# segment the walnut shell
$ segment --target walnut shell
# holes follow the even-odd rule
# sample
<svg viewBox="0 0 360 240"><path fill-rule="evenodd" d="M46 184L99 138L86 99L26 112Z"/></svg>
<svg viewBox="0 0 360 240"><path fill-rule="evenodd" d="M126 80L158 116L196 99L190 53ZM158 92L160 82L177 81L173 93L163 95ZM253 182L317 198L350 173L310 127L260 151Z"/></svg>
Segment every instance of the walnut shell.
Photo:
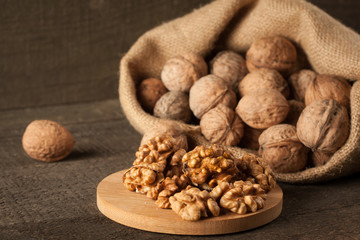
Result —
<svg viewBox="0 0 360 240"><path fill-rule="evenodd" d="M302 102L295 100L294 101L293 99L288 101L290 108L287 117L284 122L292 125L296 126L298 119L305 107L305 104Z"/></svg>
<svg viewBox="0 0 360 240"><path fill-rule="evenodd" d="M190 108L195 116L200 119L205 113L219 105L224 105L228 107L233 109L236 104L236 94L221 78L214 75L210 74L198 80L193 86L190 90L189 98L189 102Z"/></svg>
<svg viewBox="0 0 360 240"><path fill-rule="evenodd" d="M273 69L261 68L262 69L255 70L247 74L240 82L238 86L238 91L241 97L245 95L260 88L268 88L275 89L279 91L287 98L289 97L289 89L287 81L285 80L279 72Z"/></svg>
<svg viewBox="0 0 360 240"><path fill-rule="evenodd" d="M38 160L48 162L52 162L60 160L64 158L70 154L73 148L74 144L74 139L71 133L64 127L57 123L53 121L47 120L34 120L27 126L22 138L22 143L24 151L32 158Z"/></svg>
<svg viewBox="0 0 360 240"><path fill-rule="evenodd" d="M166 62L161 73L161 78L166 88L172 91L179 91L188 92L191 87L198 79L207 74L207 66L204 60L201 56L194 53L187 53L180 56L173 57Z"/></svg>
<svg viewBox="0 0 360 240"><path fill-rule="evenodd" d="M317 100L324 99L334 99L340 104L349 109L350 97L351 85L344 79L340 77L328 75L319 75L310 82L306 90L305 95L305 104L308 105Z"/></svg>
<svg viewBox="0 0 360 240"><path fill-rule="evenodd" d="M212 143L215 143L225 145L237 145L240 141L243 135L244 131L244 125L242 121L235 112L231 109L225 106L219 106L212 109L202 116L200 123L201 132L205 137L208 140Z"/></svg>
<svg viewBox="0 0 360 240"><path fill-rule="evenodd" d="M188 142L186 134L184 130L175 123L168 122L166 123L162 123L159 125L147 131L143 136L141 141L140 146L146 144L149 140L158 136L167 135L172 137L176 139L176 145L174 148L175 150L179 149L183 149L188 150Z"/></svg>
<svg viewBox="0 0 360 240"><path fill-rule="evenodd" d="M192 113L189 106L189 97L186 93L178 91L170 91L163 95L157 102L154 108L154 115L158 117L167 119L178 120L188 123L190 122L192 117Z"/></svg>
<svg viewBox="0 0 360 240"><path fill-rule="evenodd" d="M332 153L328 153L319 151L315 151L313 152L311 157L312 157L311 161L312 165L316 167L321 166L325 164L329 161L333 154Z"/></svg>
<svg viewBox="0 0 360 240"><path fill-rule="evenodd" d="M289 74L296 66L297 56L296 48L290 41L283 37L279 36L273 37L265 37L254 41L247 52L246 57L246 63L248 68L250 72L256 69L261 68L269 68L274 69L285 75Z"/></svg>
<svg viewBox="0 0 360 240"><path fill-rule="evenodd" d="M334 100L330 99L325 99L313 102L304 109L297 123L297 133L298 137L303 144L315 151L315 150L330 153L337 151L345 142L349 134L349 117L346 108L341 105Z"/></svg>
<svg viewBox="0 0 360 240"><path fill-rule="evenodd" d="M267 162L274 172L282 173L286 173L295 172L302 170L307 164L307 154L309 150L301 143L296 134L296 130L295 126L287 124L280 124L271 127L267 129L260 135L259 140L260 147L259 150L259 155L261 155L264 161Z"/></svg>
<svg viewBox="0 0 360 240"><path fill-rule="evenodd" d="M154 78L149 78L144 80L143 80L137 88L137 97L139 102L145 111L152 113L154 107L156 103L160 98L160 97L168 91L165 87L161 80Z"/></svg>
<svg viewBox="0 0 360 240"><path fill-rule="evenodd" d="M239 102L236 108L237 113L245 123L251 127L258 129L264 129L277 124L281 123L286 117L288 113L289 109L289 105L287 101L283 95L279 91L272 89L260 89L257 91L251 92L243 97Z"/></svg>
<svg viewBox="0 0 360 240"><path fill-rule="evenodd" d="M211 70L211 74L218 76L224 80L229 86L236 90L240 80L248 73L245 60L241 55L235 52L231 51L221 51L214 57L210 63Z"/></svg>
<svg viewBox="0 0 360 240"><path fill-rule="evenodd" d="M261 134L264 130L262 129L257 129L247 126L249 125L244 124L244 134L240 142L240 146L246 148L256 150L258 150L259 146L258 139Z"/></svg>
<svg viewBox="0 0 360 240"><path fill-rule="evenodd" d="M289 84L295 99L304 102L305 100L305 93L306 89L310 82L314 80L315 79L317 74L314 71L306 69L304 69L300 71L293 74L289 77Z"/></svg>

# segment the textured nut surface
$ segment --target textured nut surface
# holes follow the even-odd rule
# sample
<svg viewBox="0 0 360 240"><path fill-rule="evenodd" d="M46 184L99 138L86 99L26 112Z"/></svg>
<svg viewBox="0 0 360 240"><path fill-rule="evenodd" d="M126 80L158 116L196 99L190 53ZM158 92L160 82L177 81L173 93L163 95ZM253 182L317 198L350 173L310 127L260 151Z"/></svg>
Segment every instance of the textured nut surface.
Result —
<svg viewBox="0 0 360 240"><path fill-rule="evenodd" d="M319 75L310 82L306 90L305 95L305 104L308 105L314 101L324 99L334 99L340 104L349 109L350 97L351 85L344 79L340 77L328 75Z"/></svg>
<svg viewBox="0 0 360 240"><path fill-rule="evenodd" d="M236 108L236 112L241 118L245 123L251 127L258 129L264 129L277 124L283 121L287 116L289 109L289 105L287 101L283 95L279 91L271 89L261 89L257 91L251 92L243 97L239 102Z"/></svg>
<svg viewBox="0 0 360 240"><path fill-rule="evenodd" d="M175 123L171 123L167 122L168 123L162 123L146 132L143 136L140 145L142 145L146 144L149 140L158 136L167 135L172 137L175 138L175 143L174 150L183 149L187 150L188 148L188 142L187 137L184 131Z"/></svg>
<svg viewBox="0 0 360 240"><path fill-rule="evenodd" d="M22 138L22 145L24 150L31 158L42 161L49 162L57 161L62 159L69 155L73 148L74 144L74 139L71 133L64 127L57 123L53 121L47 120L34 120L27 126Z"/></svg>
<svg viewBox="0 0 360 240"><path fill-rule="evenodd" d="M156 103L160 98L160 97L168 91L165 87L161 80L154 78L149 78L144 80L143 80L137 88L137 97L139 102L145 111L152 113L153 110Z"/></svg>
<svg viewBox="0 0 360 240"><path fill-rule="evenodd" d="M218 76L224 80L228 85L228 86L234 88L232 89L236 90L240 80L246 75L248 71L246 65L245 59L239 54L235 52L231 51L221 51L213 58L210 64L211 70L211 74Z"/></svg>
<svg viewBox="0 0 360 240"><path fill-rule="evenodd" d="M244 131L244 125L242 121L235 112L231 109L225 106L219 106L212 109L202 116L200 123L201 132L205 137L208 140L212 143L220 144L225 145L237 145L240 141L243 135Z"/></svg>
<svg viewBox="0 0 360 240"><path fill-rule="evenodd" d="M173 154L169 162L168 162L166 174L167 177L178 176L182 175L183 174L182 169L182 157L186 154L186 150L184 149L179 149Z"/></svg>
<svg viewBox="0 0 360 240"><path fill-rule="evenodd" d="M161 73L161 79L166 87L168 89L172 91L179 91L188 92L191 87L200 77L204 76L207 72L207 66L205 62L202 57L194 53L187 53L180 56L173 57L166 62Z"/></svg>
<svg viewBox="0 0 360 240"><path fill-rule="evenodd" d="M314 80L316 78L316 74L313 70L304 69L291 75L289 79L289 84L295 99L304 102L305 100L305 93L306 89L310 82Z"/></svg>
<svg viewBox="0 0 360 240"><path fill-rule="evenodd" d="M192 115L192 113L189 106L189 97L186 93L178 91L172 91L165 93L156 103L154 109L154 115L158 117L167 119L178 120L188 123L190 122Z"/></svg>
<svg viewBox="0 0 360 240"><path fill-rule="evenodd" d="M290 108L287 117L284 122L292 125L296 126L298 119L305 107L305 104L302 102L293 99L288 101Z"/></svg>
<svg viewBox="0 0 360 240"><path fill-rule="evenodd" d="M259 68L269 68L274 69L286 75L290 73L292 69L296 66L297 57L296 48L290 41L283 37L279 36L273 37L267 37L259 39L253 42L246 54L246 63L248 68L250 72Z"/></svg>
<svg viewBox="0 0 360 240"><path fill-rule="evenodd" d="M144 166L134 166L129 169L124 173L123 178L123 183L126 188L131 191L135 191L141 193L147 193L152 188L156 186L160 181L164 179L164 175L149 168Z"/></svg>
<svg viewBox="0 0 360 240"><path fill-rule="evenodd" d="M298 137L303 144L314 151L316 150L329 153L333 153L343 145L347 139L349 134L349 117L346 108L341 105L334 100L330 99L323 100L320 100L313 102L305 108L300 116L296 127Z"/></svg>
<svg viewBox="0 0 360 240"><path fill-rule="evenodd" d="M312 162L311 162L313 166L318 167L316 166L321 166L325 164L329 161L333 154L332 153L328 153L319 151L313 151L312 154L311 158Z"/></svg>
<svg viewBox="0 0 360 240"><path fill-rule="evenodd" d="M236 177L238 171L235 165L235 161L231 157L229 153L223 148L217 145L213 145L209 147L201 146L195 147L191 152L186 153L182 159L183 164L183 169L184 173L190 180L195 186L205 186L211 188L209 183L211 182L213 176L218 174L225 173L225 175L230 175L230 177ZM222 179L229 179L229 176L222 176L221 180ZM219 182L216 181L212 184L216 184ZM214 185L211 187L215 187Z"/></svg>
<svg viewBox="0 0 360 240"><path fill-rule="evenodd" d="M210 214L217 217L220 213L220 208L215 200L211 198L209 192L205 190L202 191L195 187L189 186L180 192L169 198L171 205L172 210L178 214L182 219L190 221L194 221L198 220L202 217L208 217Z"/></svg>
<svg viewBox="0 0 360 240"><path fill-rule="evenodd" d="M261 88L268 88L277 90L283 94L285 98L289 98L289 89L287 81L285 80L279 72L273 69L264 68L260 68L249 73L239 82L238 89L240 96L243 96L253 91L255 91Z"/></svg>
<svg viewBox="0 0 360 240"><path fill-rule="evenodd" d="M189 96L189 100L190 108L196 117L200 119L207 112L213 108L220 105L224 105L229 107L234 108L236 104L236 95L234 91L220 78L214 75L210 74L200 79L194 84L190 90Z"/></svg>
<svg viewBox="0 0 360 240"><path fill-rule="evenodd" d="M307 156L309 149L307 148L301 143L296 134L296 130L295 126L287 124L280 124L271 127L267 129L260 135L259 140L260 147L259 150L259 155L262 156L263 160L267 162L274 172L283 173L287 173L300 171L306 166L307 162Z"/></svg>

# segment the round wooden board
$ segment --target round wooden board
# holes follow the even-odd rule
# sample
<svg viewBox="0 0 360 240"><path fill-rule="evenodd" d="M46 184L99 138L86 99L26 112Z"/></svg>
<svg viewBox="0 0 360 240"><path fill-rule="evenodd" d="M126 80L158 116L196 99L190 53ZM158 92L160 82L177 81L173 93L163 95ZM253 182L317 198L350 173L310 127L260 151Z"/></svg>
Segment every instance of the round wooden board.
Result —
<svg viewBox="0 0 360 240"><path fill-rule="evenodd" d="M155 205L155 201L146 197L145 195L129 191L125 188L122 182L122 177L125 171L123 170L110 175L101 181L97 188L97 206L102 213L109 218L117 222L127 226L143 230L162 233L186 235L210 235L231 233L243 231L261 226L270 222L275 219L280 215L282 208L283 193L281 189L278 185L267 194L264 208L254 213L250 213L243 215L228 212L217 217L211 217L195 221L184 221L174 212L170 209L160 209Z"/></svg>

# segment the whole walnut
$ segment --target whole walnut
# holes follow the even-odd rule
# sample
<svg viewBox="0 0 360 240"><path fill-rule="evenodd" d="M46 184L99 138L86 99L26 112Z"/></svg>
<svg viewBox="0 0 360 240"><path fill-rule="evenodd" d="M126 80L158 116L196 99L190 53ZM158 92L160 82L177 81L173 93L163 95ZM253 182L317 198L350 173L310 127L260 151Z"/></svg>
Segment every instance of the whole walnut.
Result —
<svg viewBox="0 0 360 240"><path fill-rule="evenodd" d="M178 91L170 91L165 94L157 101L155 106L154 109L154 115L158 117L167 119L178 120L188 123L190 122L192 117L192 113L189 106L189 97L186 93Z"/></svg>
<svg viewBox="0 0 360 240"><path fill-rule="evenodd" d="M153 128L148 130L143 136L140 145L141 146L145 144L151 139L158 136L168 135L176 139L176 143L177 143L174 149L183 149L188 150L188 142L186 134L184 130L175 123L168 122L164 122Z"/></svg>
<svg viewBox="0 0 360 240"><path fill-rule="evenodd" d="M267 129L260 135L259 140L260 147L259 149L259 153L265 162L267 162L274 172L283 173L287 173L300 171L306 166L307 162L307 156L309 149L307 148L301 143L296 134L296 130L295 126L287 124L280 124L271 127Z"/></svg>
<svg viewBox="0 0 360 240"><path fill-rule="evenodd" d="M316 167L319 166L321 166L327 163L330 159L333 154L332 153L328 153L319 151L316 151L312 152L312 165Z"/></svg>
<svg viewBox="0 0 360 240"><path fill-rule="evenodd" d="M149 78L144 80L143 80L137 88L137 97L139 102L145 111L152 113L154 107L156 103L160 98L160 97L168 91L165 87L161 80L154 78Z"/></svg>
<svg viewBox="0 0 360 240"><path fill-rule="evenodd" d="M277 124L281 123L287 116L289 109L289 105L287 101L283 95L279 91L272 89L259 89L259 90L251 92L243 97L239 102L236 108L237 113L245 123L251 127L258 129L264 129Z"/></svg>
<svg viewBox="0 0 360 240"><path fill-rule="evenodd" d="M336 151L344 144L348 137L349 133L349 119L347 109L332 99L325 99L323 100L318 100L313 102L305 108L301 114L297 123L297 133L298 137L303 144L315 151L321 151L329 153L332 153Z"/></svg>
<svg viewBox="0 0 360 240"><path fill-rule="evenodd" d="M305 104L308 105L317 100L324 99L334 99L340 104L349 109L350 97L351 85L344 79L340 77L329 75L319 75L310 82L306 90L305 95Z"/></svg>
<svg viewBox="0 0 360 240"><path fill-rule="evenodd" d="M231 51L221 51L214 57L210 63L211 70L211 74L218 76L224 80L229 86L236 90L240 80L248 73L245 60L241 55L235 52Z"/></svg>
<svg viewBox="0 0 360 240"><path fill-rule="evenodd" d="M60 160L64 158L70 154L74 146L74 139L71 133L64 127L56 122L48 120L34 120L27 126L22 138L22 143L24 151L32 158L38 160L46 162L52 162Z"/></svg>
<svg viewBox="0 0 360 240"><path fill-rule="evenodd" d="M198 79L207 74L208 70L207 65L203 58L199 55L194 53L185 53L185 54L171 58L165 64L161 73L161 78L166 88L172 91L179 91L188 92L191 87Z"/></svg>
<svg viewBox="0 0 360 240"><path fill-rule="evenodd" d="M231 109L222 105L212 109L202 116L200 122L201 132L205 137L208 140L212 143L220 144L225 145L237 145L240 141L243 135L244 131L244 125L242 121L235 112Z"/></svg>
<svg viewBox="0 0 360 240"><path fill-rule="evenodd" d="M314 80L316 78L316 74L313 70L304 69L300 71L293 74L289 77L289 84L295 99L304 102L305 100L305 93L306 89L310 82Z"/></svg>
<svg viewBox="0 0 360 240"><path fill-rule="evenodd" d="M246 63L248 68L250 72L260 68L269 68L274 69L278 71L282 74L287 75L296 67L297 58L297 54L295 46L291 42L285 38L280 36L275 36L273 37L265 37L257 40L253 42L246 54Z"/></svg>
<svg viewBox="0 0 360 240"><path fill-rule="evenodd" d="M289 97L289 89L287 81L285 80L279 72L273 69L264 68L260 68L249 73L241 80L238 86L238 91L241 97L245 95L260 88L268 88L275 89L279 91L287 98Z"/></svg>
<svg viewBox="0 0 360 240"><path fill-rule="evenodd" d="M189 97L189 102L190 108L195 116L199 119L207 112L213 108L219 105L224 105L228 107L233 109L236 105L237 100L235 92L227 85L225 81L215 75L211 74L198 80L193 86L190 90Z"/></svg>
<svg viewBox="0 0 360 240"><path fill-rule="evenodd" d="M256 150L258 150L259 146L259 145L258 141L259 137L264 130L260 129L256 129L248 126L249 125L244 124L244 133L243 137L240 142L240 146L246 148Z"/></svg>
<svg viewBox="0 0 360 240"><path fill-rule="evenodd" d="M302 102L293 99L288 101L290 108L287 117L284 122L292 125L296 126L298 119L305 107L305 104Z"/></svg>

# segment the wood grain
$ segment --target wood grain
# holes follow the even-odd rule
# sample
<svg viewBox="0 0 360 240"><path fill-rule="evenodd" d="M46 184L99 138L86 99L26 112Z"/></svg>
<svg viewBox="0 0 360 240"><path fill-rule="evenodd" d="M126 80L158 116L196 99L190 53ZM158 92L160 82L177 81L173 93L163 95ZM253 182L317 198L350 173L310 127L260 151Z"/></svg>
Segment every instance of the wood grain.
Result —
<svg viewBox="0 0 360 240"><path fill-rule="evenodd" d="M283 194L281 188L277 186L267 194L264 208L254 213L250 213L243 215L228 212L217 217L213 217L202 219L198 221L187 221L183 220L174 212L169 209L161 209L156 206L154 200L148 198L144 195L129 191L124 186L122 182L122 177L126 169L110 175L101 181L97 188L97 205L99 209L104 215L117 222L127 226L153 232L186 235L210 235L231 233L243 231L258 227L268 223L274 220L280 215L282 208L282 202Z"/></svg>

